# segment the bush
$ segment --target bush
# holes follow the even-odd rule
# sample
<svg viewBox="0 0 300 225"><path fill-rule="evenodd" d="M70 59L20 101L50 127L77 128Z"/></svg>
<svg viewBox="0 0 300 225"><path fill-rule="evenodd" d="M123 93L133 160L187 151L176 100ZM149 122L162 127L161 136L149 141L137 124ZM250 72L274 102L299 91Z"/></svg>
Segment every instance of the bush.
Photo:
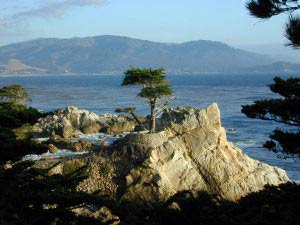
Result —
<svg viewBox="0 0 300 225"><path fill-rule="evenodd" d="M16 140L28 140L32 138L33 136L33 129L32 125L31 125L27 123L18 128L12 130L15 136L16 136Z"/></svg>
<svg viewBox="0 0 300 225"><path fill-rule="evenodd" d="M84 166L83 162L76 160L71 160L73 161L69 161L63 166L63 170L62 175L65 176L72 175L78 171Z"/></svg>
<svg viewBox="0 0 300 225"><path fill-rule="evenodd" d="M5 102L1 101L0 104L0 163L7 162L5 161L11 160L15 161L20 159L23 156L27 154L39 154L47 151L46 146L41 144L37 144L31 141L32 135L32 125L37 122L39 118L46 115L46 114L40 112L36 109L17 102L18 101Z"/></svg>

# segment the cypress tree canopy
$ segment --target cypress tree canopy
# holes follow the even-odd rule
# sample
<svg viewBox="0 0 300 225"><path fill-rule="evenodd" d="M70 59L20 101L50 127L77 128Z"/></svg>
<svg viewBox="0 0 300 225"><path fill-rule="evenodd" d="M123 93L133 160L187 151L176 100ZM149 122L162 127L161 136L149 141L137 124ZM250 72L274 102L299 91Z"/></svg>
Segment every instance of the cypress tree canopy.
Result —
<svg viewBox="0 0 300 225"><path fill-rule="evenodd" d="M137 85L141 86L152 85L164 84L167 81L165 75L164 77L165 72L165 68L160 68L153 70L150 68L145 68L141 69L133 67L129 70L128 70L124 73L125 75L122 85Z"/></svg>
<svg viewBox="0 0 300 225"><path fill-rule="evenodd" d="M147 68L140 69L133 67L125 72L124 75L125 75L123 80L122 85L132 85L143 86L138 96L143 98L149 102L151 111L150 110L149 123L149 132L155 132L155 120L158 115L175 97L170 97L169 99L165 99L164 103L160 105L159 104L165 97L173 94L173 92L170 85L167 84L167 79L165 75L165 68L161 68L155 69Z"/></svg>

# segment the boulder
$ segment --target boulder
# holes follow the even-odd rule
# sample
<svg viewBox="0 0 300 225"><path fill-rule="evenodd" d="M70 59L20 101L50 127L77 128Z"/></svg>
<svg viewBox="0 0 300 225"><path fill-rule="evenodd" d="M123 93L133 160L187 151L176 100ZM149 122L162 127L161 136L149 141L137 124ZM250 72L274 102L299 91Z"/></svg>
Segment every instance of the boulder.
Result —
<svg viewBox="0 0 300 225"><path fill-rule="evenodd" d="M101 208L98 208L92 205L85 205L71 210L76 216L80 216L89 217L97 220L101 223L99 224L115 225L120 224L120 220L119 217L113 214L112 213L106 206L102 206Z"/></svg>
<svg viewBox="0 0 300 225"><path fill-rule="evenodd" d="M5 170L10 169L13 167L13 162L11 161L7 161L3 166L3 167Z"/></svg>
<svg viewBox="0 0 300 225"><path fill-rule="evenodd" d="M224 199L235 201L252 192L256 192L262 190L265 185L277 185L290 181L284 170L261 162L253 159L244 154L242 150L233 145L233 143L227 141L225 129L221 126L220 113L217 104L213 104L207 108L202 110L190 108L176 109L170 109L164 112L160 120L159 132L150 134L148 133L132 133L126 136L122 144L124 151L128 151L128 147L135 152L144 152L138 156L135 154L131 157L143 157L141 164L130 171L126 178L126 189L123 199L129 200L152 201L164 201L179 192L187 190L194 191L205 191L209 193L217 195Z"/></svg>
<svg viewBox="0 0 300 225"><path fill-rule="evenodd" d="M51 153L57 153L58 152L58 148L53 144L48 144L47 148L48 146L48 151Z"/></svg>
<svg viewBox="0 0 300 225"><path fill-rule="evenodd" d="M61 119L62 124L64 124L72 127L73 129L78 130L84 133L95 133L99 132L100 128L99 121L99 116L86 110L81 110L73 106L70 106L65 109L62 114L58 115Z"/></svg>
<svg viewBox="0 0 300 225"><path fill-rule="evenodd" d="M98 115L94 113L84 110L79 109L73 106L70 106L63 110L60 109L55 111L53 115L48 115L47 117L39 119L38 123L34 125L34 130L37 135L35 136L50 136L54 137L59 136L67 140L78 137L78 134L81 132L85 134L97 133L101 130L110 134L119 134L125 132L129 132L133 131L135 125L135 121L129 117L118 115L106 114Z"/></svg>
<svg viewBox="0 0 300 225"><path fill-rule="evenodd" d="M77 142L72 142L68 144L68 149L73 151L78 152L88 151L92 150L93 146L93 144L87 141L83 141L81 140Z"/></svg>
<svg viewBox="0 0 300 225"><path fill-rule="evenodd" d="M100 125L99 116L86 110L81 110L75 107L71 106L63 110L59 110L55 111L54 115L48 115L47 117L39 119L38 123L34 125L34 131L42 135L49 135L53 136L58 135L63 138L67 140L73 137L78 137L78 132L89 133L97 133L100 129Z"/></svg>
<svg viewBox="0 0 300 225"><path fill-rule="evenodd" d="M133 131L135 126L135 122L134 121L130 121L120 122L116 121L106 128L105 133L110 134L120 134L124 132L131 132Z"/></svg>

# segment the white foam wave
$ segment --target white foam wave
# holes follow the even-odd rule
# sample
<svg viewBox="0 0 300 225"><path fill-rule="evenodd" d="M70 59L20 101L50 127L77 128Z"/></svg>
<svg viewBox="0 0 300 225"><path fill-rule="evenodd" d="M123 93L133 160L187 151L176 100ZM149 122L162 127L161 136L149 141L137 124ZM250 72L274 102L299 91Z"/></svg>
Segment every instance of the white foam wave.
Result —
<svg viewBox="0 0 300 225"><path fill-rule="evenodd" d="M104 133L100 133L86 134L80 133L79 136L79 138L74 138L70 139L70 141L75 142L77 142L81 140L86 141L88 141L95 145L99 145L104 142L105 142L109 145L110 145L120 138L125 136L125 135L129 133L123 133L119 135L109 135Z"/></svg>
<svg viewBox="0 0 300 225"><path fill-rule="evenodd" d="M81 155L88 153L89 152L75 152L65 149L60 149L55 153L50 153L49 151L46 153L40 155L36 154L30 154L22 157L22 161L37 161L43 159L51 159L62 158L66 158Z"/></svg>
<svg viewBox="0 0 300 225"><path fill-rule="evenodd" d="M238 141L233 143L238 147L242 149L247 148L260 148L262 147L262 143L256 140L246 140L242 141Z"/></svg>
<svg viewBox="0 0 300 225"><path fill-rule="evenodd" d="M34 140L41 143L49 140L49 137L45 137L47 138L34 138Z"/></svg>

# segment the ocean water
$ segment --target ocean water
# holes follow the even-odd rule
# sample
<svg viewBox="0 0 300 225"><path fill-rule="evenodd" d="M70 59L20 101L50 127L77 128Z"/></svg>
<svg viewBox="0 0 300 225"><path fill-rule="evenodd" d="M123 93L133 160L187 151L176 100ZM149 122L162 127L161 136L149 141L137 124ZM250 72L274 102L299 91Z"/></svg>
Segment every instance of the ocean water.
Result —
<svg viewBox="0 0 300 225"><path fill-rule="evenodd" d="M201 74L199 75L168 75L168 77L177 97L171 104L172 107L181 106L190 106L202 108L206 107L212 103L218 103L221 111L222 123L226 129L234 129L234 132L227 132L227 138L239 147L249 156L269 164L274 165L286 170L290 178L296 181L300 181L300 160L278 158L278 155L263 148L261 146L273 129L284 126L274 122L249 119L245 115L241 113L241 105L252 103L255 100L277 97L268 89L267 84L272 83L273 74ZM149 110L144 101L137 96L139 88L121 86L123 75L54 75L52 76L14 76L0 77L0 87L11 84L20 84L24 86L33 100L30 105L44 111L48 111L72 105L98 113L113 113L116 107L136 106L138 113L146 115ZM291 76L283 75L285 78Z"/></svg>

